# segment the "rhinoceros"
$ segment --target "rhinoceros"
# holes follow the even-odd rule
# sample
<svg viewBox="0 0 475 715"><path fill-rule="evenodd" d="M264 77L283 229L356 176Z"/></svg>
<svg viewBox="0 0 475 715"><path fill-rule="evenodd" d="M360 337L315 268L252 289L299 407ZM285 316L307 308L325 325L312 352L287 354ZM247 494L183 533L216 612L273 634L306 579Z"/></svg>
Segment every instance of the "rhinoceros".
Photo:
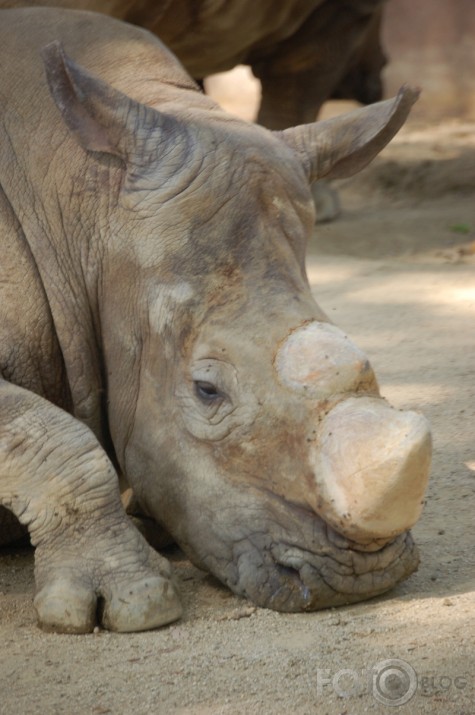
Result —
<svg viewBox="0 0 475 715"><path fill-rule="evenodd" d="M309 185L315 178L349 176L368 163L403 124L418 91L403 87L397 97L331 120L275 132L229 116L204 94L157 38L143 30L99 14L53 9L1 10L0 15L0 241L0 503L28 528L35 550L36 610L43 629L70 632L91 632L99 618L104 627L119 631L143 630L169 623L182 614L170 566L146 541L127 518L120 501L118 473L130 484L142 509L167 530L194 563L260 606L292 613L348 604L383 593L417 569L418 555L409 531L420 515L430 462L430 429L422 414L392 409L380 395L375 375L364 353L331 321L314 301L305 272L305 249L315 220Z"/></svg>

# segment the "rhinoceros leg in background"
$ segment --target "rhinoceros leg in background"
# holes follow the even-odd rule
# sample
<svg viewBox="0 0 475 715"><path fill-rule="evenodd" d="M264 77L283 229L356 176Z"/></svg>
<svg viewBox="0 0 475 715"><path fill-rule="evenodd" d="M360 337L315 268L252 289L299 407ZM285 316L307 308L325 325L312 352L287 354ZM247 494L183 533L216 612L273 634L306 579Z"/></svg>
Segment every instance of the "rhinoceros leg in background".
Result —
<svg viewBox="0 0 475 715"><path fill-rule="evenodd" d="M243 27L232 28L231 33L241 33L242 45L234 60L227 58L228 69L240 62L248 63L262 84L262 97L257 122L270 129L283 129L306 122L314 122L323 103L330 98L353 99L366 104L378 101L383 97L380 72L386 61L380 45L381 0L355 0L351 3L343 3L337 0L320 1L308 18L302 15L300 28L288 39L278 40L287 33L281 27L269 48L266 38L267 28L261 26L259 35L251 22L247 32ZM205 75L193 71L203 63L202 56L206 54L209 73L221 72L229 28L225 21L221 26L221 20L232 15L241 0L236 0L225 7L219 2L207 3L205 11L184 0L158 0L138 3L121 0L31 0L0 0L0 6L4 8L31 5L53 5L65 8L91 10L110 15L150 30L162 39L179 58L193 77L202 85ZM341 213L338 193L323 179L312 186L317 222L331 221ZM301 12L296 1L296 13Z"/></svg>
<svg viewBox="0 0 475 715"><path fill-rule="evenodd" d="M46 630L69 632L88 632L95 626L97 606L103 604L102 621L106 627L119 631L143 630L166 624L181 616L181 608L173 586L167 561L152 550L126 517L120 501L115 470L90 430L67 413L35 394L0 379L0 502L14 513L29 530L32 543L36 546L35 561L36 596L35 603L40 625Z"/></svg>
<svg viewBox="0 0 475 715"><path fill-rule="evenodd" d="M368 13L368 3L354 3L352 7L341 7L339 3L327 2L320 5L306 21L298 32L278 46L270 56L252 63L252 70L261 83L262 93L257 122L270 129L277 130L301 124L314 122L324 102L332 98L355 100L364 104L376 102L382 98L381 70L387 62L380 44L380 32L382 16L381 0L375 0L373 9ZM312 184L317 223L334 220L340 213L340 204L338 194L324 179Z"/></svg>

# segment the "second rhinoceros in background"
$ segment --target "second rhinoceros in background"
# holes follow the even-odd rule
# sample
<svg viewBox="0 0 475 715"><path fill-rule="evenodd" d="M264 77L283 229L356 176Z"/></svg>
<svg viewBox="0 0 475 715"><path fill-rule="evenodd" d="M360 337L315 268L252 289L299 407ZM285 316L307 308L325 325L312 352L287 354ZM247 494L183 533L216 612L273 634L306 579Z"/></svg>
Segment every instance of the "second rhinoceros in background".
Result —
<svg viewBox="0 0 475 715"><path fill-rule="evenodd" d="M276 130L315 120L322 104L330 98L349 99L366 104L380 100L383 94L381 72L386 62L380 38L384 0L287 0L277 3L273 0L208 0L204 2L185 0L0 0L0 7L51 5L66 8L98 11L130 22L154 32L178 57L192 77L200 81L212 74L229 70L239 64L249 65L261 84L261 97L257 121L268 128ZM331 220L339 214L338 194L323 181L313 186L317 222Z"/></svg>
<svg viewBox="0 0 475 715"><path fill-rule="evenodd" d="M366 104L380 100L382 96L381 72L386 62L380 39L381 20L385 0L288 0L278 3L273 0L208 0L204 3L185 0L0 0L0 8L51 5L68 9L92 10L135 24L153 32L175 53L192 77L200 81L212 74L227 71L239 64L248 64L263 85L259 122L270 129L282 129L296 124L314 121L322 104L331 97L350 99Z"/></svg>
<svg viewBox="0 0 475 715"><path fill-rule="evenodd" d="M168 566L129 523L120 503L115 464L129 481L142 507L171 533L195 564L210 571L233 590L260 605L284 611L300 611L355 602L384 592L417 568L418 556L408 531L419 515L429 470L430 438L426 420L416 413L395 411L380 397L375 377L365 356L314 302L305 273L305 249L315 218L309 183L323 176L348 176L364 166L392 137L406 117L417 93L405 88L396 98L340 118L274 133L228 116L200 92L168 51L150 34L101 15L45 9L3 10L0 17L1 98L0 159L0 502L28 527L36 550L37 612L42 627L79 633L94 628L98 598L106 628L139 631L177 619L181 611Z"/></svg>

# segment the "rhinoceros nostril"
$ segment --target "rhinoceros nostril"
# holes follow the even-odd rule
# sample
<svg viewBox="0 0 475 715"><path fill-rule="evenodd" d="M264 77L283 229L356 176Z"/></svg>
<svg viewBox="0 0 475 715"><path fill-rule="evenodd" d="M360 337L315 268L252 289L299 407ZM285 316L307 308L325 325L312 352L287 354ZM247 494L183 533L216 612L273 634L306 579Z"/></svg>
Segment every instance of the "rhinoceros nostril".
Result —
<svg viewBox="0 0 475 715"><path fill-rule="evenodd" d="M303 582L299 571L295 568L276 561L275 564L277 568L278 584L269 600L269 607L275 607L278 602L280 609L288 610L285 607L285 602L293 599L297 596L300 604L300 608L304 608L310 603L312 594L310 588Z"/></svg>

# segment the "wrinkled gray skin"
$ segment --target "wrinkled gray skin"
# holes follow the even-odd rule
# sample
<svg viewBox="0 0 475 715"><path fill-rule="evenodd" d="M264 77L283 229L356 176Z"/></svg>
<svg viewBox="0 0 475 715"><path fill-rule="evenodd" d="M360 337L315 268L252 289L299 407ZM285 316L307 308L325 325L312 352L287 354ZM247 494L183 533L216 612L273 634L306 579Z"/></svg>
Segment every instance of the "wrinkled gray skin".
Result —
<svg viewBox="0 0 475 715"><path fill-rule="evenodd" d="M347 394L378 396L376 383L365 359L351 381L324 395L292 389L275 372L276 355L288 336L306 325L326 326L328 321L311 296L304 268L305 248L315 217L308 183L319 176L347 176L365 165L398 130L416 97L408 90L398 98L339 119L279 134L229 117L199 91L171 55L148 33L99 15L41 9L0 11L0 242L0 501L27 526L36 549L36 607L42 628L72 632L90 632L96 621L96 602L104 627L127 631L154 627L178 618L181 610L166 561L151 549L127 519L120 504L116 469L125 475L143 508L165 526L194 562L259 605L294 612L353 602L384 592L416 569L418 556L407 532L360 545L339 534L310 506L313 475L309 449L315 449L318 421ZM60 40L70 60L52 40Z"/></svg>
<svg viewBox="0 0 475 715"><path fill-rule="evenodd" d="M387 60L381 46L380 32L384 0L248 0L209 0L198 2L194 0L0 0L0 7L51 5L65 8L91 10L107 14L143 27L157 34L178 57L192 77L200 81L212 74L229 70L238 64L248 64L261 83L262 91L258 122L269 129L278 130L315 120L323 103L330 98L355 100L364 104L380 101L383 94L381 72ZM339 214L338 196L324 181L313 186L317 222L331 220Z"/></svg>

